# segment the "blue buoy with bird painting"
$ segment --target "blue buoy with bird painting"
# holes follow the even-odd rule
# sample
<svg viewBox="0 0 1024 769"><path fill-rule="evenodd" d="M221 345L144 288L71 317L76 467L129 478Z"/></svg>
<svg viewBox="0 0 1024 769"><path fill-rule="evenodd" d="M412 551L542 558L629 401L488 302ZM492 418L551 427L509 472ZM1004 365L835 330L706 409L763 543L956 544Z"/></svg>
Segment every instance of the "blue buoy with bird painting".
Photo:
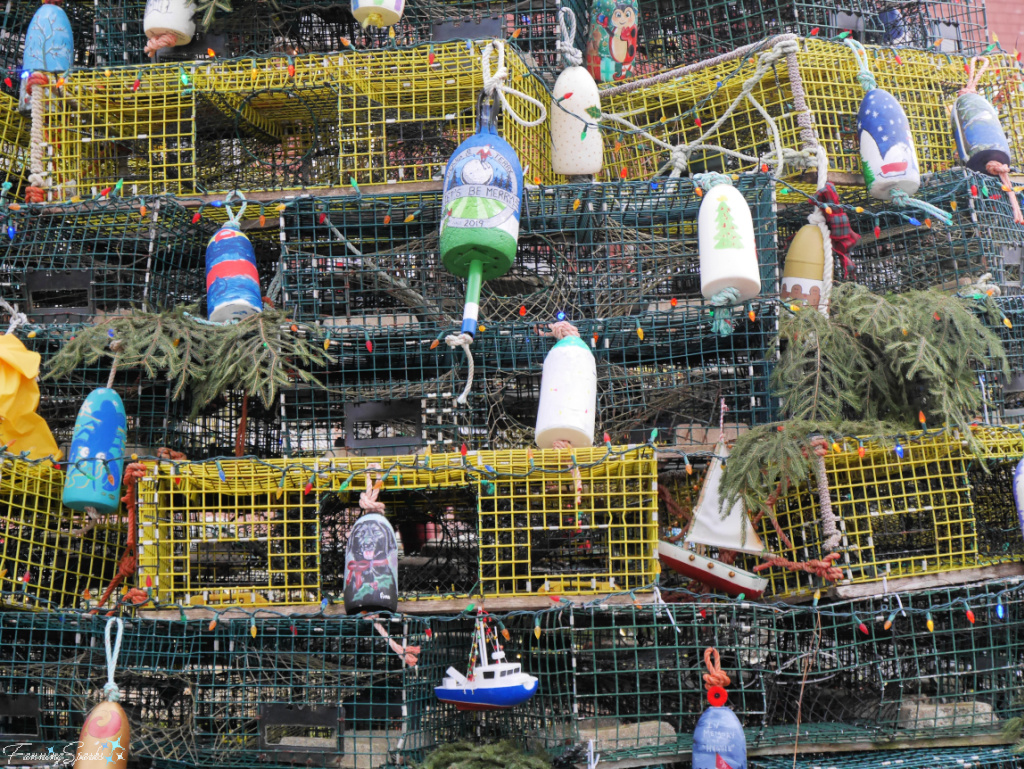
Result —
<svg viewBox="0 0 1024 769"><path fill-rule="evenodd" d="M58 2L49 2L42 5L35 13L27 29L24 46L23 75L37 72L54 73L62 73L71 69L74 54L72 30L68 17Z"/></svg>
<svg viewBox="0 0 1024 769"><path fill-rule="evenodd" d="M121 398L115 390L108 388L98 388L89 394L81 407L75 425L68 460L68 466L62 498L65 507L80 511L92 508L102 515L118 511L123 467L123 458L127 435L126 413Z"/></svg>

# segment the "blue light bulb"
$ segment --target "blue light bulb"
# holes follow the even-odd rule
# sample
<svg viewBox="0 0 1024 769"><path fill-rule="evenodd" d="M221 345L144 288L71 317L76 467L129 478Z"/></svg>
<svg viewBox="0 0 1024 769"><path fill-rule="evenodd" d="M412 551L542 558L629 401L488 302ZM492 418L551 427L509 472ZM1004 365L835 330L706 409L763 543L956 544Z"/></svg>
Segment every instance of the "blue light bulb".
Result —
<svg viewBox="0 0 1024 769"><path fill-rule="evenodd" d="M900 460L904 458L904 449L901 444L897 442L894 449L896 454Z"/></svg>
<svg viewBox="0 0 1024 769"><path fill-rule="evenodd" d="M912 225L916 226L920 226L921 222L920 221L913 217L909 217L909 221Z"/></svg>
<svg viewBox="0 0 1024 769"><path fill-rule="evenodd" d="M1006 617L1006 609L1000 598L997 600L996 613L998 620L1004 620Z"/></svg>
<svg viewBox="0 0 1024 769"><path fill-rule="evenodd" d="M556 315L556 320L561 321L565 320L566 316L564 312L565 311L559 311Z"/></svg>

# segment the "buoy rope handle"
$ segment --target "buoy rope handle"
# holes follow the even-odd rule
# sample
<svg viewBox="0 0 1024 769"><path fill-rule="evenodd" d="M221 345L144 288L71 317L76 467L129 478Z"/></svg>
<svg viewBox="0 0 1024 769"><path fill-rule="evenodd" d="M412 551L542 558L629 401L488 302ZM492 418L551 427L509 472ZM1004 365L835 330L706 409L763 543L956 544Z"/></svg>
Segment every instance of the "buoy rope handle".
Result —
<svg viewBox="0 0 1024 769"><path fill-rule="evenodd" d="M365 617L373 622L374 627L381 636L387 640L390 647L397 656L402 660L404 664L410 667L416 667L421 649L420 645L403 645L391 638L387 631L380 623L375 614Z"/></svg>
<svg viewBox="0 0 1024 769"><path fill-rule="evenodd" d="M556 42L556 50L561 53L568 66L581 66L583 59L583 53L574 45L577 28L577 22L575 14L570 8L563 7L559 0L558 9L559 38Z"/></svg>
<svg viewBox="0 0 1024 769"><path fill-rule="evenodd" d="M467 380L464 388L460 395L456 398L456 405L465 405L471 388L475 373L475 362L470 347L474 339L473 335L466 332L461 332L454 334L448 334L445 338L445 343L453 350L460 347L464 350L467 361Z"/></svg>
<svg viewBox="0 0 1024 769"><path fill-rule="evenodd" d="M45 199L45 192L46 184L43 159L45 142L44 121L44 104L43 95L41 91L32 98L30 134L31 138L30 157L30 173L27 180L28 186L25 191L25 198L27 203L43 203ZM34 72L27 78L26 89L27 94L32 95L34 85L45 87L49 84L48 76L42 72Z"/></svg>
<svg viewBox="0 0 1024 769"><path fill-rule="evenodd" d="M0 298L0 309L8 313L10 317L9 325L5 335L11 334L20 326L28 323L28 317L23 313L19 312L17 305L12 305Z"/></svg>
<svg viewBox="0 0 1024 769"><path fill-rule="evenodd" d="M128 532L125 550L121 557L117 571L97 604L97 608L89 612L94 615L124 579L136 573L137 567L137 542L138 538L137 515L137 482L146 475L147 469L145 464L136 462L128 465L124 472L125 493L121 500L126 507L128 523ZM148 595L137 588L132 588L125 597L129 602L135 604L148 600Z"/></svg>
<svg viewBox="0 0 1024 769"><path fill-rule="evenodd" d="M721 668L719 651L714 647L707 647L704 652L704 661L709 672L702 675L706 688L709 692L713 687L720 687L724 688L730 685L731 679Z"/></svg>
<svg viewBox="0 0 1024 769"><path fill-rule="evenodd" d="M504 111L516 122L524 127L537 127L547 119L547 110L543 103L521 91L505 85L508 74L508 70L505 64L505 45L503 40L493 40L484 47L481 56L481 67L483 75L483 89L487 96L497 99ZM506 94L512 94L536 106L540 113L540 117L532 121L527 121L513 109L506 98ZM491 55L496 48L498 55L496 70L491 71Z"/></svg>
<svg viewBox="0 0 1024 769"><path fill-rule="evenodd" d="M107 681L103 688L104 695L109 702L119 702L121 698L121 692L114 680L114 674L122 642L124 629L124 621L119 617L111 617L106 624L104 633L107 670ZM117 630L116 638L112 650L111 643L111 629L116 624Z"/></svg>
<svg viewBox="0 0 1024 769"><path fill-rule="evenodd" d="M223 206L228 215L228 219L226 223L231 225L240 226L242 217L243 217L248 203L243 193L237 190L232 190L225 198L223 202ZM233 212L229 204L234 196L241 200L241 204L237 216Z"/></svg>
<svg viewBox="0 0 1024 769"><path fill-rule="evenodd" d="M973 57L967 67L968 80L963 88L959 90L958 95L963 95L971 93L977 93L977 87L983 75L990 65L990 61L988 57Z"/></svg>
<svg viewBox="0 0 1024 769"><path fill-rule="evenodd" d="M878 87L874 76L870 71L866 49L860 42L851 38L847 38L843 41L850 47L854 54L859 70L856 77L866 93Z"/></svg>

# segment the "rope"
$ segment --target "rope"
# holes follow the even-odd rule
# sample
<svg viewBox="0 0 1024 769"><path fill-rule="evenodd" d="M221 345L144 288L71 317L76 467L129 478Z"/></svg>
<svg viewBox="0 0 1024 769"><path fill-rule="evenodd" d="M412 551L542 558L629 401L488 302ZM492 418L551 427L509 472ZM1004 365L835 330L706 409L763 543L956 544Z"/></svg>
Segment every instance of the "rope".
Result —
<svg viewBox="0 0 1024 769"><path fill-rule="evenodd" d="M102 689L108 702L119 702L121 698L121 692L114 680L114 674L123 639L124 623L120 617L111 617L106 624L104 634L107 671L107 682ZM117 633L112 650L111 643L111 630L116 623Z"/></svg>
<svg viewBox="0 0 1024 769"><path fill-rule="evenodd" d="M144 49L145 53L151 57L155 57L157 51L166 48L175 46L177 41L177 37L175 33L171 32L166 32L149 39Z"/></svg>
<svg viewBox="0 0 1024 769"><path fill-rule="evenodd" d="M837 520L832 508L826 468L825 469L824 457L828 450L827 443L823 437L815 436L811 441L811 450L814 455L813 461L817 483L817 489L822 525L822 530L825 540L822 546L824 550L830 552L836 550L842 538L837 526Z"/></svg>
<svg viewBox="0 0 1024 769"><path fill-rule="evenodd" d="M489 97L497 99L506 113L516 122L523 127L535 127L541 125L547 118L547 111L545 106L538 100L516 89L505 85L505 81L508 76L508 70L505 64L505 43L501 40L493 40L484 47L481 57L481 66L483 74L483 90ZM506 98L506 94L512 94L534 105L540 110L541 116L536 120L528 121L521 117L511 106ZM492 72L490 65L492 52L497 48L498 58L496 69Z"/></svg>
<svg viewBox="0 0 1024 769"><path fill-rule="evenodd" d="M380 623L376 621L376 616L367 618L374 620L374 627L382 637L384 637L393 651L403 660L404 664L410 667L416 667L421 649L419 645L401 645L392 639Z"/></svg>
<svg viewBox="0 0 1024 769"><path fill-rule="evenodd" d="M28 317L23 313L19 312L17 305L12 305L0 298L0 308L10 316L10 322L5 335L11 334L20 326L28 323Z"/></svg>
<svg viewBox="0 0 1024 769"><path fill-rule="evenodd" d="M359 501L359 505L362 510L366 512L381 514L385 513L385 503L379 501L378 498L383 482L378 485L373 479L372 474L368 472L365 476L366 490L360 493Z"/></svg>
<svg viewBox="0 0 1024 769"><path fill-rule="evenodd" d="M242 218L246 209L248 203L243 193L237 190L232 190L225 198L223 202L223 206L228 215L228 219L225 225L232 225L240 227ZM236 195L242 202L239 210L237 216L233 213L229 203Z"/></svg>
<svg viewBox="0 0 1024 769"><path fill-rule="evenodd" d="M712 333L722 336L727 336L733 333L732 314L732 307L738 303L741 295L738 289L731 287L726 287L712 296L708 301L712 305L718 308L715 312L711 328Z"/></svg>
<svg viewBox="0 0 1024 769"><path fill-rule="evenodd" d="M1002 185L1007 191L1011 206L1014 222L1019 225L1024 225L1024 217L1017 199L1017 195L1014 191L1012 182L1009 176L1010 169L1008 165L995 160L990 160L986 165L986 171L990 174L999 178Z"/></svg>
<svg viewBox="0 0 1024 769"><path fill-rule="evenodd" d="M821 234L824 254L824 261L822 281L822 294L817 308L821 314L828 318L830 297L833 287L833 277L834 263L833 248L831 234L827 226L824 211L820 207L816 206L808 217L808 222L818 228Z"/></svg>
<svg viewBox="0 0 1024 769"><path fill-rule="evenodd" d="M115 353L106 385L107 389L112 389L114 384L117 368L118 358L116 354L121 348L122 344L120 340L114 339L109 344L110 349Z"/></svg>
<svg viewBox="0 0 1024 769"><path fill-rule="evenodd" d="M137 567L137 543L138 537L137 514L137 481L145 476L147 470L144 464L136 462L130 464L125 468L124 477L126 492L121 501L126 505L128 522L128 535L125 550L119 562L118 570L98 602L96 609L91 610L89 614L96 614L99 609L123 580L135 574Z"/></svg>
<svg viewBox="0 0 1024 769"><path fill-rule="evenodd" d="M870 71L866 49L860 42L851 38L847 38L843 41L850 47L854 54L859 70L856 77L866 93L878 87L874 76Z"/></svg>
<svg viewBox="0 0 1024 769"><path fill-rule="evenodd" d="M41 92L32 99L31 108L31 122L30 173L28 177L28 186L25 192L25 198L28 203L41 203L45 201L45 191L46 185L43 160L45 139L44 128L44 100ZM49 82L45 73L35 72L30 75L27 81L26 90L28 94L32 94L33 86L38 85L45 87Z"/></svg>
<svg viewBox="0 0 1024 769"><path fill-rule="evenodd" d="M575 14L570 8L562 7L559 0L557 4L559 8L558 12L559 38L555 43L556 49L569 66L581 66L583 59L583 54L574 44L577 28L577 22Z"/></svg>
<svg viewBox="0 0 1024 769"><path fill-rule="evenodd" d="M445 343L453 350L460 346L464 351L467 359L468 371L466 384L461 394L457 397L455 401L457 405L465 405L472 385L475 371L475 362L470 347L473 341L473 337L467 333L459 333L455 334L450 334L445 337Z"/></svg>
<svg viewBox="0 0 1024 769"><path fill-rule="evenodd" d="M778 567L793 572L800 571L817 576L825 580L836 582L844 577L842 569L834 565L834 561L840 557L839 553L831 553L822 559L813 559L806 562L800 562L790 561L784 558L772 555L763 556L767 561L752 568L755 573L771 568Z"/></svg>
<svg viewBox="0 0 1024 769"><path fill-rule="evenodd" d="M563 320L549 324L549 331L546 332L538 328L538 334L542 336L550 336L559 341L570 336L576 337L580 336L578 328L574 326L571 322Z"/></svg>
<svg viewBox="0 0 1024 769"><path fill-rule="evenodd" d="M990 61L988 57L979 57L975 56L970 61L967 68L968 79L964 87L958 91L958 96L972 93L976 94L978 85L981 78L990 65Z"/></svg>
<svg viewBox="0 0 1024 769"><path fill-rule="evenodd" d="M921 200L911 197L907 192L900 188L896 187L891 190L890 195L890 200L898 206L914 207L924 212L933 216L947 225L952 225L952 215L943 211L931 204Z"/></svg>
<svg viewBox="0 0 1024 769"><path fill-rule="evenodd" d="M731 684L731 679L721 668L719 651L713 647L707 647L704 652L704 661L709 672L702 675L706 688L709 690L716 686L724 688Z"/></svg>

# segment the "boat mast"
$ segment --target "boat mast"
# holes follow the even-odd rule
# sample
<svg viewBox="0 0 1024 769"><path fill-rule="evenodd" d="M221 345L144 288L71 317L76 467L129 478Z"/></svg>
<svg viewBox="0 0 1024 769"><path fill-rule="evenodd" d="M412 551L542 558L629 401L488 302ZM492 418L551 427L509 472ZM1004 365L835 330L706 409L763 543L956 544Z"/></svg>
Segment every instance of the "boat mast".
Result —
<svg viewBox="0 0 1024 769"><path fill-rule="evenodd" d="M478 649L481 662L481 664L485 666L490 664L490 661L487 652L484 629L484 623L482 619L478 619L476 625Z"/></svg>

